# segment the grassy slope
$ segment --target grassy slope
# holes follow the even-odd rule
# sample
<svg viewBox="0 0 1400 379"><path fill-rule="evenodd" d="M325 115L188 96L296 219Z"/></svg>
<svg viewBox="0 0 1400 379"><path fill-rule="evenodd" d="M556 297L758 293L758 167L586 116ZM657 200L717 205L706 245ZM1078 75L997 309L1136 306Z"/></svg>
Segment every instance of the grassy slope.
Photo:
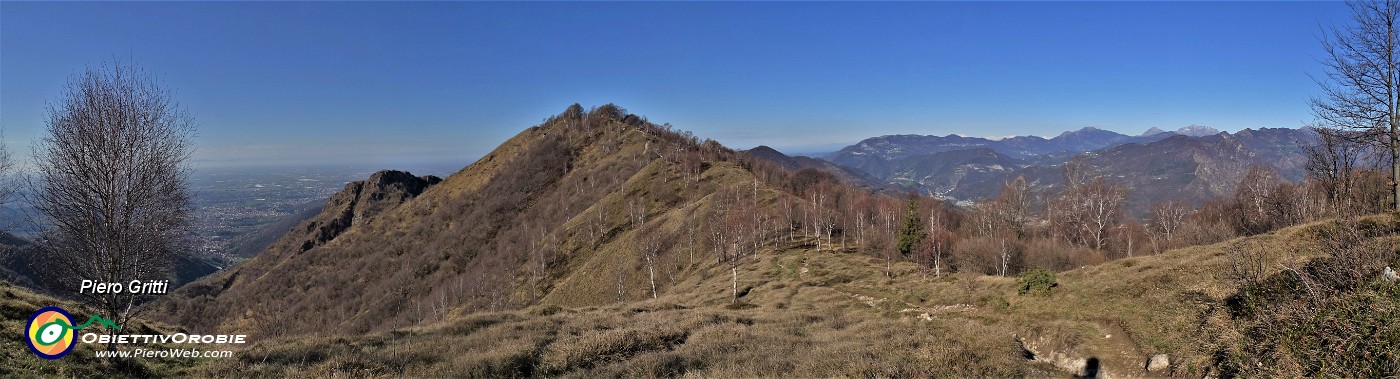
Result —
<svg viewBox="0 0 1400 379"><path fill-rule="evenodd" d="M1137 375L1149 355L1170 353L1176 374L1200 376L1209 364L1211 325L1222 322L1220 308L1235 286L1224 278L1226 244L1179 249L1159 256L1131 258L1059 274L1059 287L1047 295L1017 296L1015 279L955 274L935 279L908 263L895 264L893 279L884 276L884 262L852 251L814 251L809 241L769 247L740 266L740 286L748 293L742 306L729 306L730 276L702 246L692 259L684 241L669 246L657 266L661 299L651 300L638 230L630 225L629 208L642 201L657 234L682 239L686 223L704 225L726 188L747 193L754 175L731 162L714 162L692 183L676 164L652 157L651 138L638 131L614 126L569 137L573 164L561 180L545 181L522 177L524 157L554 150L540 142L560 128L531 128L416 199L351 230L322 249L302 254L262 254L253 263L203 281L210 286L227 288L222 299L193 316L219 316L225 329L259 333L258 345L231 359L201 369L201 375L241 376L250 372L268 375L437 376L439 372L483 376L636 374L643 376L686 373L713 376L1004 376L1048 374L1093 358L1111 375ZM1270 259L1304 259L1309 248L1307 225L1247 239L1275 253ZM523 181L534 195L519 201L517 212L491 213L481 203L519 187ZM527 237L553 247L556 254L537 274L534 255L536 244L502 245L502 241ZM278 337L290 314L306 325L332 325L324 332ZM524 304L536 299L542 306L521 311L472 313L466 309L510 308L485 303L498 295L489 291L505 291L495 303ZM760 206L774 209L783 193L765 185L758 188ZM499 225L501 234L467 238L484 226ZM599 179L618 172L622 184ZM1023 347L1037 355L1035 363L1025 360ZM356 337L331 337L337 330Z"/></svg>
<svg viewBox="0 0 1400 379"><path fill-rule="evenodd" d="M639 294L649 298L650 290L640 291L649 284L640 264L642 243L636 229L619 227L618 235L594 247L586 247L592 243L585 235L586 224L598 208L614 213L605 217L612 219L625 219L629 199L636 198L659 182L661 186L678 188L684 185L676 167L657 160L644 168L624 185L622 190L608 195L564 225L565 242L563 250L572 252L565 258L566 265L553 269L559 276L540 303L548 305L583 306L616 302L616 270L623 270L624 287L631 289L623 295L630 299L637 299ZM734 183L750 183L754 177L748 172L730 163L719 163L702 174L699 185L690 191L710 194L697 200L668 208L650 217L663 223L656 233L682 239L687 216L707 214L713 208L716 187ZM696 268L714 265L714 258L709 249L696 246L694 265L689 260L689 252L684 241L676 241L661 264L673 265L662 270L665 277L670 273L683 277L689 276ZM768 202L778 195L777 191L764 186L760 195ZM668 292L673 283L662 281L661 290Z"/></svg>
<svg viewBox="0 0 1400 379"><path fill-rule="evenodd" d="M225 378L251 373L270 376L319 376L336 373L358 376L474 376L478 377L556 375L587 377L608 376L675 376L687 373L720 377L785 376L881 376L896 375L1013 376L1025 373L1016 345L993 325L968 318L929 323L892 315L880 308L871 307L834 288L803 283L802 279L784 275L779 260L801 256L797 251L778 255L768 254L746 263L740 269L741 286L752 287L742 306L728 306L729 276L718 269L676 284L674 294L659 299L611 306L566 309L550 306L523 311L463 315L439 324L361 338L332 338L266 343L242 354L240 359L208 368L204 373ZM865 265L866 257L821 252L844 264Z"/></svg>
<svg viewBox="0 0 1400 379"><path fill-rule="evenodd" d="M677 165L656 157L655 137L612 121L603 126L567 131L563 124L528 129L413 200L353 227L324 246L301 253L294 247L299 241L281 241L244 265L214 275L161 300L153 313L166 313L168 322L255 334L273 334L287 316L305 319L293 333L388 331L438 317L442 309L466 306L481 309L508 307L563 288L555 298L567 304L607 304L609 289L574 285L562 286L556 279L571 274L577 265L604 263L592 257L628 259L636 256L613 253L636 250L630 237L614 235L601 243L590 241L585 223L594 220L602 208L602 227L610 232L630 234L627 206L638 197L630 194L665 187L666 194L646 197L651 212L678 207L677 200L662 202L658 198L675 198L682 177ZM530 283L532 253L540 250L529 241L560 241L556 248L564 255L549 265L551 279ZM625 267L627 280L643 280L635 265L617 263L608 267ZM540 161L566 156L559 167L537 167ZM684 190L708 193L719 183ZM643 298L640 291L625 295L632 300ZM616 184L606 178L620 177ZM550 144L561 139L562 147Z"/></svg>
<svg viewBox="0 0 1400 379"><path fill-rule="evenodd" d="M186 359L160 358L121 360L95 358L95 345L79 343L67 356L56 360L45 360L32 354L25 343L23 333L24 325L33 312L44 306L58 306L67 310L81 323L84 317L94 314L91 310L71 302L36 294L28 290L0 280L0 377L11 378L50 378L55 377L106 378L186 376L191 374L191 369L206 362L206 359ZM134 333L147 334L161 334L178 332L168 326L138 320L126 328ZM138 345L145 349L185 348L176 344ZM118 347L123 351L133 347Z"/></svg>
<svg viewBox="0 0 1400 379"><path fill-rule="evenodd" d="M609 376L959 376L1070 375L1052 365L1095 357L1107 375L1138 376L1147 357L1163 353L1172 355L1174 375L1200 376L1209 363L1211 329L1205 324L1235 288L1224 275L1228 262L1226 245L1233 243L1259 244L1273 253L1265 267L1284 260L1306 260L1315 225L1305 225L1246 239L1176 250L1161 255L1131 258L1058 274L1059 286L1048 295L1017 295L1013 278L955 275L934 279L909 264L896 264L894 279L884 277L880 260L857 254L788 246L747 259L740 269L740 287L750 289L739 306L729 305L730 275L716 266L675 282L661 299L599 307L573 308L539 307L524 311L457 315L444 322L359 338L304 339L260 343L234 360L215 362L201 374L229 377L253 373L273 376L343 374L354 376L526 376L530 375ZM1039 354L1039 362L1024 360L1022 345Z"/></svg>

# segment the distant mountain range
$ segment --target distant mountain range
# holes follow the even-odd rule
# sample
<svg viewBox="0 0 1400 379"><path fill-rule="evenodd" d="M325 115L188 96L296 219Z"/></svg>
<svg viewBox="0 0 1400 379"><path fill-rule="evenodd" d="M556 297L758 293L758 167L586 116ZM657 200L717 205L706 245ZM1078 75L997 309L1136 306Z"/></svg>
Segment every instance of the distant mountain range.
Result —
<svg viewBox="0 0 1400 379"><path fill-rule="evenodd" d="M952 151L985 148L1009 157L1022 160L1046 157L1068 157L1074 154L1100 149L1126 143L1144 143L1163 139L1175 134L1163 133L1135 137L1095 128L1087 127L1077 131L1065 132L1053 138L1048 139L1036 136L1019 136L995 140L977 137L966 137L952 134L945 136L919 135L893 135L870 138L842 149L828 157L830 161L860 170L878 178L885 178L909 167L901 162L907 158Z"/></svg>
<svg viewBox="0 0 1400 379"><path fill-rule="evenodd" d="M828 172L847 183L855 186L879 190L897 188L886 186L883 181L862 171L844 166L838 165L824 159L801 156L789 156L770 147L761 145L752 149L742 152L748 156L773 162L790 171L797 171L805 169L813 169Z"/></svg>
<svg viewBox="0 0 1400 379"><path fill-rule="evenodd" d="M1166 132L1154 127L1136 137L1090 127L1062 133L1054 138L1019 136L997 140L965 136L893 135L870 138L844 148L828 157L830 163L861 172L888 186L907 188L954 201L973 201L995 196L1003 183L1023 174L1038 189L1050 189L1062 183L1061 165L1076 156L1083 155L1087 163L1101 175L1122 182L1130 187L1130 209L1142 213L1156 201L1178 199L1199 203L1210 198L1231 194L1241 175L1254 163L1273 166L1283 178L1295 181L1303 179L1305 159L1301 146L1313 142L1317 137L1309 130L1278 128L1248 129L1232 134L1197 124Z"/></svg>

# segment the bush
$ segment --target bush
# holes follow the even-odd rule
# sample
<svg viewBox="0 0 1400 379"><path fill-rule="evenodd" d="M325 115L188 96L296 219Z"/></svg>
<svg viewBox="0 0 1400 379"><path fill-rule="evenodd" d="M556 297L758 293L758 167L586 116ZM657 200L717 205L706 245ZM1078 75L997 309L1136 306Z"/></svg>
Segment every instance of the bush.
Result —
<svg viewBox="0 0 1400 379"><path fill-rule="evenodd" d="M1018 294L1023 295L1037 293L1049 293L1051 289L1057 285L1054 272L1044 269L1036 269L1031 271L1024 273L1018 278Z"/></svg>
<svg viewBox="0 0 1400 379"><path fill-rule="evenodd" d="M1302 266L1266 275L1260 258L1246 259L1243 278L1236 293L1226 300L1231 322L1217 331L1224 336L1234 336L1215 351L1217 370L1224 376L1303 377L1314 376L1363 377L1393 377L1400 372L1400 355L1395 354L1400 338L1400 286L1377 277L1379 269L1393 260L1393 252L1380 240L1363 236L1371 226L1343 223L1326 223L1308 231L1321 237L1320 247L1325 256L1314 259Z"/></svg>
<svg viewBox="0 0 1400 379"><path fill-rule="evenodd" d="M1393 377L1400 372L1400 356L1395 353L1400 343L1400 285L1374 280L1361 287L1313 302L1301 297L1270 303L1260 302L1259 308L1268 312L1257 312L1238 319L1233 332L1244 337L1220 350L1219 371L1227 376L1298 377L1334 376L1339 377Z"/></svg>

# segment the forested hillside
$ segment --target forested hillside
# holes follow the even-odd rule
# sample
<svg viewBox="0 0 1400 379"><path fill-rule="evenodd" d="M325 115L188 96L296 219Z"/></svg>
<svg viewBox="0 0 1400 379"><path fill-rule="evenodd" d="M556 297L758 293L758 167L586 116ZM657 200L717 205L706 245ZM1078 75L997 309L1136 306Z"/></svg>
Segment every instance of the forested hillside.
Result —
<svg viewBox="0 0 1400 379"><path fill-rule="evenodd" d="M803 235L820 236L811 242L825 249L850 248L888 238L873 235L894 233L903 214L906 202L847 186L827 172L812 169L790 172L766 160L753 158L650 122L610 105L585 111L578 105L516 136L474 164L413 196L386 196L367 191L375 212L351 211L340 206L383 179L349 185L323 211L249 262L185 287L155 306L168 322L257 333L371 332L439 320L452 311L499 311L539 304L586 306L655 297L672 290L675 283L712 266L728 266L766 246ZM925 199L919 206L948 214L942 219L956 219L949 210ZM852 212L863 212L859 226L845 224ZM277 322L293 315L307 321L290 325Z"/></svg>
<svg viewBox="0 0 1400 379"><path fill-rule="evenodd" d="M1023 176L1004 184L998 196L961 209L915 194L890 196L875 188L852 186L820 164L792 171L779 156L746 154L654 124L611 104L586 111L577 105L516 136L479 161L444 179L384 170L332 197L322 210L251 261L191 284L146 307L153 318L192 329L247 333L259 340L236 358L197 367L204 376L430 375L491 376L617 375L630 376L771 376L1317 375L1336 362L1350 362L1346 373L1395 373L1394 328L1363 325L1389 325L1397 311L1396 284L1381 275L1383 266L1396 266L1396 220L1389 216L1358 217L1384 209L1377 171L1347 166L1337 175L1290 184L1265 165L1250 165L1232 192L1198 206L1182 200L1158 201L1142 219L1125 211L1131 187L1074 159L1060 170L1061 186L1035 189ZM1359 343L1336 345L1348 335L1367 336ZM1316 155L1309 165L1339 164ZM1297 342L1262 351L1260 345ZM1319 144L1314 153L1342 147Z"/></svg>

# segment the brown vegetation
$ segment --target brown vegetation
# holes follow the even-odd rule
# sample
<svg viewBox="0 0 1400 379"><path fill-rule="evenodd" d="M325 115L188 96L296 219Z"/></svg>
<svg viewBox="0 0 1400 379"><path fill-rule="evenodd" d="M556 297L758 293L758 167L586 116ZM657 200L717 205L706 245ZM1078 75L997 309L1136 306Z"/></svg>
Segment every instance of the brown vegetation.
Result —
<svg viewBox="0 0 1400 379"><path fill-rule="evenodd" d="M1273 178L1265 168L1253 169L1232 197L1208 202L1194 212L1186 201L1162 200L1145 221L1123 214L1125 194L1133 189L1072 166L1065 173L1068 186L1049 193L1031 190L1022 178L1007 182L1001 195L964 212L924 196L892 197L847 185L820 169L789 170L653 124L608 105L585 112L576 106L512 139L482 160L411 198L357 221L325 243L300 252L301 237L286 239L245 265L184 288L159 307L185 326L250 332L265 341L234 360L210 367L206 374L424 376L446 371L463 376L676 376L687 374L722 376L1008 376L1075 370L1047 354L1028 361L1020 355L1054 351L1059 356L1098 357L1107 368L1128 374L1146 355L1166 353L1181 358L1173 373L1193 375L1225 371L1232 363L1211 360L1218 351L1197 349L1197 333L1216 333L1230 345L1226 329L1201 330L1240 288L1229 273L1243 255L1225 245L1204 246L1251 233L1264 250L1252 277L1264 278L1323 254L1295 250L1320 246L1310 228L1277 229L1337 215L1337 201L1361 204L1375 192L1357 191L1345 199L1320 188L1319 179L1293 184ZM1054 278L1034 295L1017 295L1016 275Z"/></svg>
<svg viewBox="0 0 1400 379"><path fill-rule="evenodd" d="M849 187L829 173L812 169L791 172L771 162L739 154L714 143L652 123L610 104L587 111L577 105L520 134L477 162L436 185L393 201L363 200L354 184L300 229L309 233L293 233L247 263L189 286L157 305L168 320L190 326L280 335L312 332L357 333L401 327L444 318L452 310L499 311L539 304L582 306L658 297L680 280L712 265L725 266L731 277L730 299L737 302L742 284L735 279L742 259L771 244L800 242L822 251L862 251L879 256L890 249L870 249L858 243L892 238L903 214L897 206L882 214L862 213L860 204L900 202L864 189ZM951 209L926 199L920 201L918 215L938 214L945 230L954 230L959 219ZM293 316L309 320L284 328L273 321ZM945 232L940 250L947 250L952 239ZM900 261L928 254L900 254Z"/></svg>

